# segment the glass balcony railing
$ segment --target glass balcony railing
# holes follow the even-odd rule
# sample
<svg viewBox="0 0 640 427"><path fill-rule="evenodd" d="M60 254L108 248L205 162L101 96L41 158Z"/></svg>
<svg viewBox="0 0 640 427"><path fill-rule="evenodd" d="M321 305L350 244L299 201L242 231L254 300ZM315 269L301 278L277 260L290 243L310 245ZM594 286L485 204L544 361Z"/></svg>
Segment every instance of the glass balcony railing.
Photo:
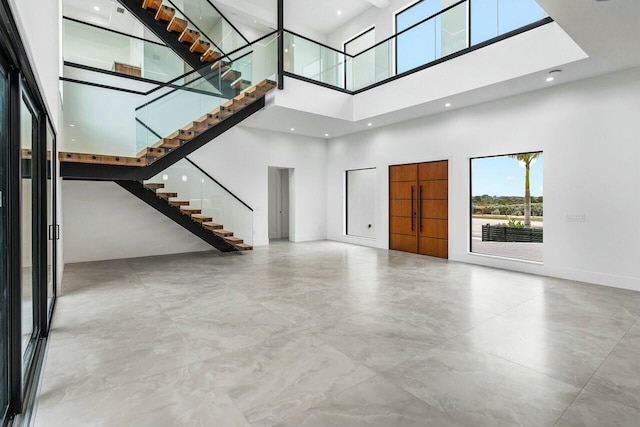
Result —
<svg viewBox="0 0 640 427"><path fill-rule="evenodd" d="M250 43L217 8L210 0L163 0L162 4L175 10L175 17L188 21L189 27L199 32L202 39L210 43L212 48L219 51L224 55L246 46Z"/></svg>
<svg viewBox="0 0 640 427"><path fill-rule="evenodd" d="M227 56L157 87L146 93L63 79L64 124L65 128L61 145L62 152L93 154L124 157L130 163L143 165L151 163L167 152L194 136L190 131L200 132L210 126L229 117L233 112L220 107L231 98L266 79L277 81L277 35L273 33L256 42Z"/></svg>
<svg viewBox="0 0 640 427"><path fill-rule="evenodd" d="M140 77L161 82L167 82L191 70L178 55L161 43L124 34L71 19L66 17L63 21L63 57L65 62L131 76Z"/></svg>
<svg viewBox="0 0 640 427"><path fill-rule="evenodd" d="M189 160L185 158L176 163L144 183L164 183L164 188L158 191L177 194L177 197L168 198L169 202L175 201L188 202L189 208L201 210L201 214L211 219L210 221L205 221L205 225L214 229L221 226L227 231L233 232L234 236L243 239L246 244L253 245L253 213L252 209L201 169ZM218 225L213 227L210 222Z"/></svg>
<svg viewBox="0 0 640 427"><path fill-rule="evenodd" d="M350 92L361 90L401 74L406 73L466 49L542 20L547 16L534 0L462 0L449 7L406 28L389 38L355 55L351 55L313 41L303 36L290 32L285 32L284 71L288 73L326 85Z"/></svg>

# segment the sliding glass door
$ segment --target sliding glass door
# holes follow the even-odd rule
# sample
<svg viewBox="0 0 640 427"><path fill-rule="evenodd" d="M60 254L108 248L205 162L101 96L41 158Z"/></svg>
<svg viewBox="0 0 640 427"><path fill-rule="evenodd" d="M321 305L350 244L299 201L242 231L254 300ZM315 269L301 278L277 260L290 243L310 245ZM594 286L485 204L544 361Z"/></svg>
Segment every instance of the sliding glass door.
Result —
<svg viewBox="0 0 640 427"><path fill-rule="evenodd" d="M9 168L8 162L9 144L8 119L8 75L0 54L0 424L4 421L9 404L8 373L9 360L8 345L8 294L9 286L8 226L7 204Z"/></svg>

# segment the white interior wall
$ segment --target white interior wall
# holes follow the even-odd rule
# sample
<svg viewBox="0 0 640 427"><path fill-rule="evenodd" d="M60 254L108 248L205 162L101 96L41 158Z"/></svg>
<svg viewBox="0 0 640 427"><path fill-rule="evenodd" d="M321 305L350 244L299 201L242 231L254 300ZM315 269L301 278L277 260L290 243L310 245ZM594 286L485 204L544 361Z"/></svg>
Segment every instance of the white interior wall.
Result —
<svg viewBox="0 0 640 427"><path fill-rule="evenodd" d="M55 129L59 130L60 109L60 98L58 80L58 72L60 68L59 30L60 24L59 1L55 0L48 1L32 0L9 0L10 7L13 13L35 74L37 79L44 99L50 113Z"/></svg>
<svg viewBox="0 0 640 427"><path fill-rule="evenodd" d="M407 122L330 141L328 149L328 239L388 249L388 165L446 159L450 160L449 199L449 257L454 260L640 290L640 270L636 267L640 254L640 225L631 218L640 210L640 197L634 177L640 152L640 68L616 73ZM484 257L469 253L469 158L539 150L545 151L544 185L545 189L545 242L544 265ZM377 235L374 241L344 236L344 170L368 167L378 168ZM569 222L567 215L586 215L584 223Z"/></svg>
<svg viewBox="0 0 640 427"><path fill-rule="evenodd" d="M148 256L198 251L213 250L210 246L123 189L113 182L94 182L64 181L62 187L64 194L62 213L65 223L63 244L66 263Z"/></svg>
<svg viewBox="0 0 640 427"><path fill-rule="evenodd" d="M290 220L292 224L290 240L296 242L326 239L326 143L324 139L301 136L294 133L280 133L240 127L235 127L188 157L254 209L254 246L268 245L269 234L268 167L295 169L289 180L290 190Z"/></svg>

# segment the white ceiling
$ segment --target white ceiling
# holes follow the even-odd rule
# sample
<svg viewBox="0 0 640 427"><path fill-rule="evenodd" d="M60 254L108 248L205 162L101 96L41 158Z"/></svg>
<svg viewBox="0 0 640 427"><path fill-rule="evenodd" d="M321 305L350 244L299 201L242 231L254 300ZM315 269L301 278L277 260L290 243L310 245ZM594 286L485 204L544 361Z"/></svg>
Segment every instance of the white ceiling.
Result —
<svg viewBox="0 0 640 427"><path fill-rule="evenodd" d="M487 102L506 97L542 89L551 90L555 86L587 78L640 66L640 0L616 0L606 1L584 0L536 0L556 22L589 56L589 58L561 65L562 73L551 85L545 81L549 69L457 94L447 100L454 106L446 110L441 99L375 117L373 128L401 122L423 116L443 113L455 109ZM264 129L287 132L290 127L295 127L296 133L309 136L322 137L327 133L334 137L370 130L366 123L370 120L356 122L303 112L276 106L267 109L263 112L247 120L243 125Z"/></svg>

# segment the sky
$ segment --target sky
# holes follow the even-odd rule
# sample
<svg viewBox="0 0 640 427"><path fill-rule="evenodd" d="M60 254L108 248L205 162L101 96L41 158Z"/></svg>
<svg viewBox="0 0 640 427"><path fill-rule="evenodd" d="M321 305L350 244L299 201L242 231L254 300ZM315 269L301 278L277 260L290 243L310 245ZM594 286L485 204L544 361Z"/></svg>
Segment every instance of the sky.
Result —
<svg viewBox="0 0 640 427"><path fill-rule="evenodd" d="M472 160L472 195L474 196L486 194L492 196L524 196L525 186L525 168L517 160L504 156L499 156ZM542 154L531 166L530 182L531 196L543 196L543 163L544 157Z"/></svg>
<svg viewBox="0 0 640 427"><path fill-rule="evenodd" d="M473 0L471 3L472 45L476 44L544 18L544 10L533 0ZM431 20L425 22L398 36L397 41L397 72L402 73L437 59L441 57L442 30L441 21L446 20L439 16ZM405 11L397 15L397 22L396 31L399 32L410 27L442 10L442 0L423 0ZM466 14L460 15L455 12L455 16L461 16L465 19ZM446 12L453 16L454 11Z"/></svg>

